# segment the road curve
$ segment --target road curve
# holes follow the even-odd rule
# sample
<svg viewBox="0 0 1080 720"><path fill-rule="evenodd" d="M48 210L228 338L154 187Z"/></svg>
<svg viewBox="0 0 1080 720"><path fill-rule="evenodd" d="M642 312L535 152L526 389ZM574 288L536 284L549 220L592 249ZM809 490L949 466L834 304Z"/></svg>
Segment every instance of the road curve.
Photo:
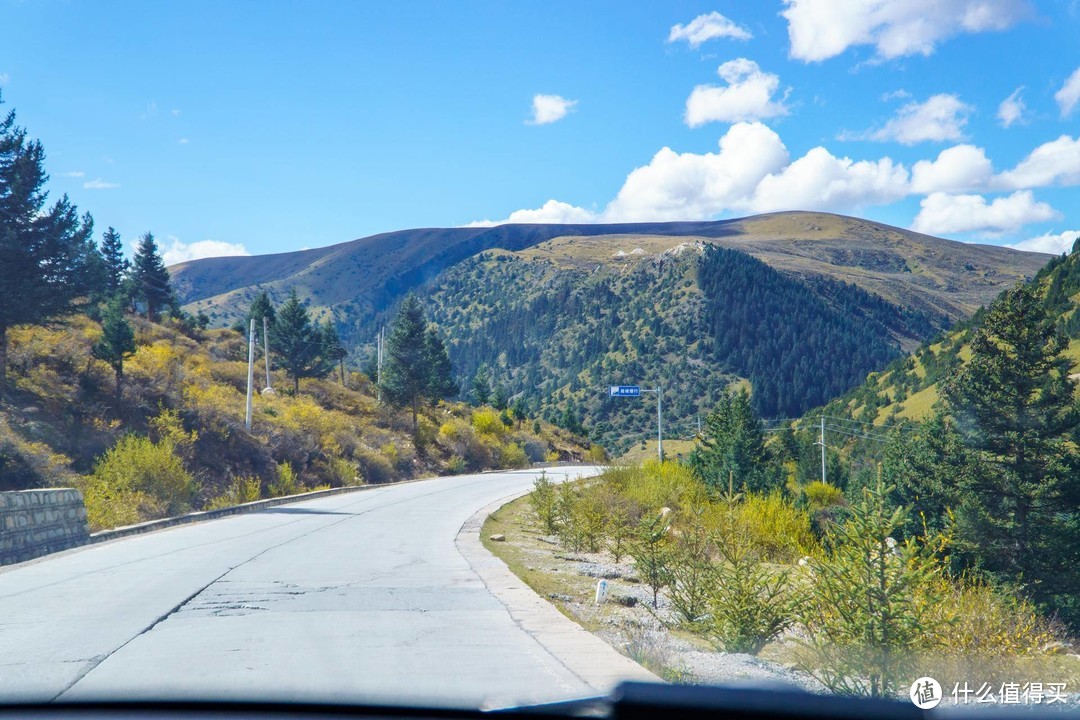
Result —
<svg viewBox="0 0 1080 720"><path fill-rule="evenodd" d="M618 677L645 679L648 674L606 646L581 639L589 635L527 591L476 542L478 511L528 490L537 472L530 470L435 479L318 499L86 547L0 572L0 701L159 698L218 698L352 702L411 702L492 707L579 697L603 692ZM576 476L593 472L592 468L557 468L548 474Z"/></svg>

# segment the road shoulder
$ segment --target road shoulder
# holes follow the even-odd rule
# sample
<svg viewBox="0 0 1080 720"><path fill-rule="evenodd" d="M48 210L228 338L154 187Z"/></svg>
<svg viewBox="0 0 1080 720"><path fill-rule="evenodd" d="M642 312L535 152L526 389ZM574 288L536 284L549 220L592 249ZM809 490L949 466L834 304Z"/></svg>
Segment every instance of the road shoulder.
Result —
<svg viewBox="0 0 1080 720"><path fill-rule="evenodd" d="M519 493L491 503L477 512L464 523L455 540L458 549L489 590L504 606L516 624L532 637L571 672L600 693L606 693L623 680L661 682L660 678L619 653L608 644L565 616L531 589L510 570L504 562L490 553L481 542L481 529L488 516L504 505L527 493Z"/></svg>

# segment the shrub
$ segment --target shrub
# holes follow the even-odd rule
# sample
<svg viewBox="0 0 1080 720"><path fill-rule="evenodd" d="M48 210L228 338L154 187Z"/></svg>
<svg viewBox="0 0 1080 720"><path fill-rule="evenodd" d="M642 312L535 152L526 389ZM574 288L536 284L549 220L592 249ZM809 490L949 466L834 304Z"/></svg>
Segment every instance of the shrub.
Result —
<svg viewBox="0 0 1080 720"><path fill-rule="evenodd" d="M609 458L607 451L599 444L593 443L588 449L583 457L585 462L601 464L608 462Z"/></svg>
<svg viewBox="0 0 1080 720"><path fill-rule="evenodd" d="M736 505L734 519L739 530L745 534L749 542L760 550L766 560L782 563L792 562L804 556L817 554L819 547L811 529L809 514L786 500L777 490L768 495L748 494L742 502Z"/></svg>
<svg viewBox="0 0 1080 720"><path fill-rule="evenodd" d="M268 489L270 498L294 495L303 492L304 488L298 479L291 463L287 462L282 462L277 465L276 470L276 477L269 485Z"/></svg>
<svg viewBox="0 0 1080 720"><path fill-rule="evenodd" d="M257 477L243 476L234 479L224 493L212 499L207 505L207 509L219 509L256 501L261 499L261 483Z"/></svg>
<svg viewBox="0 0 1080 720"><path fill-rule="evenodd" d="M371 484L380 484L393 481L395 477L395 471L388 459L384 455L368 450L360 450L355 457L361 474L365 481Z"/></svg>
<svg viewBox="0 0 1080 720"><path fill-rule="evenodd" d="M705 634L719 647L728 652L757 654L793 622L789 598L789 578L786 572L771 573L754 550L753 542L739 532L719 536L715 542L721 559L716 568L716 582L709 594L708 602L711 614L704 624Z"/></svg>
<svg viewBox="0 0 1080 720"><path fill-rule="evenodd" d="M659 591L668 586L671 581L670 569L671 553L670 541L667 533L668 527L665 516L659 514L640 524L630 546L630 554L634 558L636 571L642 581L652 590L652 604L655 610L658 606Z"/></svg>
<svg viewBox="0 0 1080 720"><path fill-rule="evenodd" d="M839 488L821 481L814 481L803 487L803 494L811 511L820 510L835 506L842 506L846 503L843 491Z"/></svg>
<svg viewBox="0 0 1080 720"><path fill-rule="evenodd" d="M513 443L506 443L500 447L499 452L498 460L500 468L514 469L529 467L529 460L524 450L519 446Z"/></svg>
<svg viewBox="0 0 1080 720"><path fill-rule="evenodd" d="M447 463L445 471L452 475L456 475L464 473L466 470L466 463L464 458L459 455L453 455Z"/></svg>
<svg viewBox="0 0 1080 720"><path fill-rule="evenodd" d="M341 457L332 457L325 463L324 476L329 482L331 486L353 486L365 484L356 463Z"/></svg>
<svg viewBox="0 0 1080 720"><path fill-rule="evenodd" d="M694 513L685 524L677 529L669 562L669 571L671 582L669 593L674 609L684 623L694 626L708 614L709 593L715 581L715 568L710 556L711 545L707 529L699 514Z"/></svg>
<svg viewBox="0 0 1080 720"><path fill-rule="evenodd" d="M507 432L507 427L501 420L498 413L492 410L476 410L472 416L472 427L479 435L490 435L501 439Z"/></svg>
<svg viewBox="0 0 1080 720"><path fill-rule="evenodd" d="M127 523L179 514L189 510L195 489L193 479L174 450L174 446L168 439L156 444L146 437L126 434L99 459L86 485L85 493L90 514L92 505L101 514L91 518L91 523L98 527L108 527L118 520ZM125 504L136 512L120 509Z"/></svg>
<svg viewBox="0 0 1080 720"><path fill-rule="evenodd" d="M531 463L536 463L543 462L546 457L548 449L547 443L537 438L526 438L522 446L526 455Z"/></svg>
<svg viewBox="0 0 1080 720"><path fill-rule="evenodd" d="M799 664L832 692L879 697L893 697L915 674L914 651L933 645L940 636L939 606L943 600L942 565L935 555L935 547L912 538L899 545L893 539L907 520L907 508L889 509L887 498L889 490L879 478L876 487L863 489L863 499L852 508L851 517L831 535L832 552L827 559L811 561L808 595L801 604L802 623L807 639L802 648L808 653Z"/></svg>
<svg viewBox="0 0 1080 720"><path fill-rule="evenodd" d="M554 534L557 529L557 500L555 487L547 477L545 472L541 472L534 482L534 487L529 496L529 501L538 522L544 531L549 534Z"/></svg>

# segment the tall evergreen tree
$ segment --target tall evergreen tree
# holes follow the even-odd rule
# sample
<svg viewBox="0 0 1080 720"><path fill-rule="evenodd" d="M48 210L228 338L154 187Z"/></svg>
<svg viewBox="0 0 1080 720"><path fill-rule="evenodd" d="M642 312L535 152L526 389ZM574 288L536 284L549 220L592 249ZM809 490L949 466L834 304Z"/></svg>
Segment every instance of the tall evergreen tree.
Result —
<svg viewBox="0 0 1080 720"><path fill-rule="evenodd" d="M433 401L454 397L458 391L448 353L442 340L434 329L430 328L425 332L424 343L424 361L428 379L426 384L425 395Z"/></svg>
<svg viewBox="0 0 1080 720"><path fill-rule="evenodd" d="M299 382L301 378L325 377L333 367L326 362L322 354L323 335L320 328L312 323L306 307L301 303L294 288L278 313L274 325L271 329L271 351L278 360L280 365L294 382L294 392L299 393Z"/></svg>
<svg viewBox="0 0 1080 720"><path fill-rule="evenodd" d="M757 492L769 489L772 477L768 453L764 444L764 430L761 420L754 414L749 394L741 390L734 393L726 392L722 395L715 410L706 417L699 444L692 452L689 459L690 467L706 484L715 489L727 487L729 477L747 490Z"/></svg>
<svg viewBox="0 0 1080 720"><path fill-rule="evenodd" d="M338 368L342 385L345 385L344 360L348 354L343 345L336 327L332 319L328 317L321 326L321 355L329 366Z"/></svg>
<svg viewBox="0 0 1080 720"><path fill-rule="evenodd" d="M486 405L490 400L491 390L490 382L486 365L481 364L478 368L472 380L471 389L475 404L478 406Z"/></svg>
<svg viewBox="0 0 1080 720"><path fill-rule="evenodd" d="M1080 416L1074 397L1076 383L1069 377L1071 361L1063 355L1068 343L1049 321L1036 284L1016 286L993 303L971 341L971 360L944 383L944 396L964 443L975 452L980 468L959 477L961 504L957 511L958 534L976 548L983 567L1011 579L1021 579L1039 601L1060 607L1062 602L1075 605L1080 585L1080 458L1075 443Z"/></svg>
<svg viewBox="0 0 1080 720"><path fill-rule="evenodd" d="M104 263L105 277L105 289L108 296L114 295L120 291L123 280L129 269L130 263L123 257L123 248L120 234L114 228L109 227L102 236L100 251Z"/></svg>
<svg viewBox="0 0 1080 720"><path fill-rule="evenodd" d="M261 333L262 329L262 321L264 317L268 320L269 326L273 326L276 320L276 312L270 297L266 291L261 291L252 303L250 307L246 318L244 322L244 333L247 333L251 319L255 319L257 331Z"/></svg>
<svg viewBox="0 0 1080 720"><path fill-rule="evenodd" d="M384 358L382 388L388 400L394 405L411 407L414 432L417 428L419 406L424 398L431 378L425 363L425 326L423 309L418 299L410 294L402 303L390 327L390 332L387 338Z"/></svg>
<svg viewBox="0 0 1080 720"><path fill-rule="evenodd" d="M26 131L15 124L15 114L12 110L0 119L0 395L6 390L7 330L13 326L23 324L39 324L76 310L87 293L87 264L92 244L88 215L81 219L65 194L50 209L44 210L48 193L43 189L48 177L44 169L44 149L39 141L27 139Z"/></svg>
<svg viewBox="0 0 1080 720"><path fill-rule="evenodd" d="M147 319L156 321L159 311L167 305L173 302L173 296L169 272L166 268L152 233L146 233L142 238L133 258L131 272L133 299L142 302L145 306Z"/></svg>
<svg viewBox="0 0 1080 720"><path fill-rule="evenodd" d="M91 347L93 355L111 366L115 374L115 399L118 404L122 399L123 373L124 362L136 352L133 329L124 316L124 304L118 296L114 296L107 306L102 316L102 338Z"/></svg>

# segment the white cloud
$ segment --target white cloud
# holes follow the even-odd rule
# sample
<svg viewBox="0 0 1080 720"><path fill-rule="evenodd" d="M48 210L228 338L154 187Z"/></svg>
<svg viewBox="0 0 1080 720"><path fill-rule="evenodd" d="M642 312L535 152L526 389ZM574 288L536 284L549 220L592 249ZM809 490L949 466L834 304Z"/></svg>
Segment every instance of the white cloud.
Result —
<svg viewBox="0 0 1080 720"><path fill-rule="evenodd" d="M85 176L85 172L81 171L68 171L70 172L63 173L63 177L76 178L81 178Z"/></svg>
<svg viewBox="0 0 1080 720"><path fill-rule="evenodd" d="M533 116L526 124L540 125L553 123L565 117L577 104L577 100L569 100L557 95L536 94L533 98Z"/></svg>
<svg viewBox="0 0 1080 720"><path fill-rule="evenodd" d="M120 187L117 183L108 182L100 178L96 178L96 179L89 181L83 183L83 189L112 189Z"/></svg>
<svg viewBox="0 0 1080 720"><path fill-rule="evenodd" d="M903 89L899 89L894 91L890 91L882 94L881 99L884 103L895 99L906 99L912 97L911 93Z"/></svg>
<svg viewBox="0 0 1080 720"><path fill-rule="evenodd" d="M917 54L929 56L939 42L957 34L1004 30L1017 22L1029 12L1025 0L847 0L841 4L833 0L785 0L786 7L782 14L788 22L791 57L807 62L822 61L839 55L852 46L870 45L875 47L878 58L888 59Z"/></svg>
<svg viewBox="0 0 1080 720"><path fill-rule="evenodd" d="M0 87L7 85L10 80L9 74L5 73L0 73Z"/></svg>
<svg viewBox="0 0 1080 720"><path fill-rule="evenodd" d="M753 210L759 212L800 209L847 211L870 205L888 204L904 197L908 191L908 172L903 166L886 157L876 161L854 161L849 158L838 158L819 145L778 173L765 176L758 185L749 206Z"/></svg>
<svg viewBox="0 0 1080 720"><path fill-rule="evenodd" d="M1070 253L1073 245L1080 237L1080 230L1072 230L1056 234L1049 233L1022 241L1008 246L1015 249L1032 252L1039 252L1053 254Z"/></svg>
<svg viewBox="0 0 1080 720"><path fill-rule="evenodd" d="M1080 102L1080 67L1078 67L1065 82L1061 88L1054 96L1060 110L1062 119L1069 116Z"/></svg>
<svg viewBox="0 0 1080 720"><path fill-rule="evenodd" d="M605 210L605 219L613 221L650 221L707 219L729 208L748 206L759 182L770 173L778 172L788 164L789 154L779 136L772 130L760 123L739 123L732 126L719 141L719 152L699 154L691 153L677 153L666 147L657 152L648 165L636 168L628 176L616 197Z"/></svg>
<svg viewBox="0 0 1080 720"><path fill-rule="evenodd" d="M182 262L211 257L236 256L246 256L250 254L242 244L236 244L207 239L188 244L173 236L167 236L171 244L161 253L165 264L171 266Z"/></svg>
<svg viewBox="0 0 1080 720"><path fill-rule="evenodd" d="M1035 200L1031 191L1025 189L989 202L983 195L956 195L939 192L930 194L920 202L920 210L911 227L916 231L933 235L973 232L992 235L1015 231L1027 224L1059 219L1061 214L1049 205Z"/></svg>
<svg viewBox="0 0 1080 720"><path fill-rule="evenodd" d="M189 140L187 137L183 137L178 140L178 143L184 145L189 144Z"/></svg>
<svg viewBox="0 0 1080 720"><path fill-rule="evenodd" d="M880 129L855 136L880 141L896 141L906 145L911 145L926 141L953 141L962 139L963 135L962 129L967 122L967 117L974 108L958 100L957 96L949 94L939 94L931 97L923 103L913 102L906 104L899 109L895 117L891 119Z"/></svg>
<svg viewBox="0 0 1080 720"><path fill-rule="evenodd" d="M1025 89L1021 86L1015 90L999 105L997 116L1004 128L1008 128L1018 122L1022 121L1026 106L1019 94Z"/></svg>
<svg viewBox="0 0 1080 720"><path fill-rule="evenodd" d="M465 227L484 227L509 223L538 223L571 224L590 223L598 221L596 213L561 201L550 199L539 208L533 209L523 209L512 212L507 219L498 221L485 220L468 223Z"/></svg>
<svg viewBox="0 0 1080 720"><path fill-rule="evenodd" d="M998 186L1008 189L1042 187L1055 184L1062 185L1073 185L1080 184L1080 138L1075 139L1067 135L1062 135L1058 139L1043 144L1036 148L1010 171L1002 173L995 181Z"/></svg>
<svg viewBox="0 0 1080 720"><path fill-rule="evenodd" d="M173 117L177 117L181 115L181 110L174 108L171 110L171 114Z"/></svg>
<svg viewBox="0 0 1080 720"><path fill-rule="evenodd" d="M993 168L983 149L972 145L965 144L951 147L942 151L934 161L924 160L916 162L912 169L911 191L920 194L936 192L958 192L982 189L989 184L993 175Z"/></svg>
<svg viewBox="0 0 1080 720"><path fill-rule="evenodd" d="M782 100L774 102L772 97L779 87L779 76L762 71L754 61L742 57L723 63L718 69L718 75L727 82L727 86L700 85L694 88L686 102L685 123L691 127L697 127L709 122L718 121L731 123L786 115L788 111Z"/></svg>
<svg viewBox="0 0 1080 720"><path fill-rule="evenodd" d="M692 47L696 48L706 41L725 37L740 40L748 40L753 37L749 30L737 24L718 12L713 11L707 14L700 15L685 25L677 24L671 28L668 39L669 44L683 39Z"/></svg>

